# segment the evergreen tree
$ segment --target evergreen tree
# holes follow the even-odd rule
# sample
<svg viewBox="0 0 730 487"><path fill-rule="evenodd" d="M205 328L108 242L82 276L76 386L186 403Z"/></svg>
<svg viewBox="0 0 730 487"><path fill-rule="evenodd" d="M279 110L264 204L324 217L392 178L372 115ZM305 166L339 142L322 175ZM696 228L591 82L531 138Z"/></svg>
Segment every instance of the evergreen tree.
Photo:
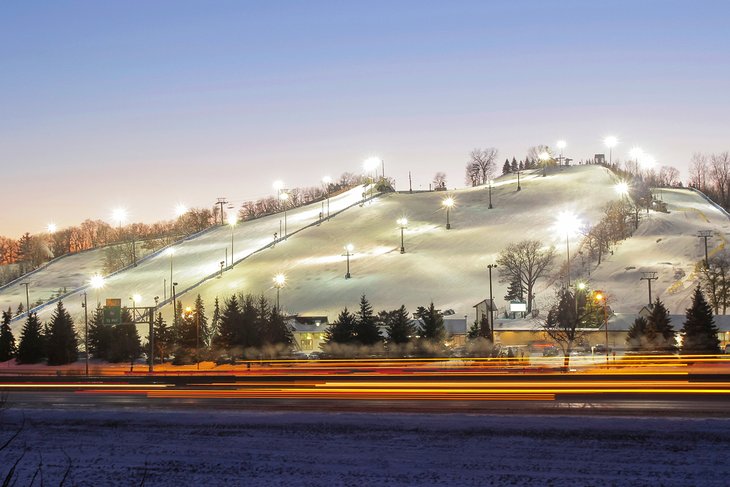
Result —
<svg viewBox="0 0 730 487"><path fill-rule="evenodd" d="M263 294L257 299L256 306L255 328L263 344L273 343L274 335L270 320L271 317L270 312L270 305Z"/></svg>
<svg viewBox="0 0 730 487"><path fill-rule="evenodd" d="M675 341L675 332L672 326L667 309L658 297L652 307L651 313L647 320L649 326L646 331L651 334L652 330L656 332L656 338L649 342L654 344L654 350L669 352L676 350Z"/></svg>
<svg viewBox="0 0 730 487"><path fill-rule="evenodd" d="M481 328L478 322L475 320L468 329L466 337L469 340L474 340L482 336L481 333Z"/></svg>
<svg viewBox="0 0 730 487"><path fill-rule="evenodd" d="M525 169L526 168L525 165L524 161L520 160L522 161L519 161L518 169L521 171Z"/></svg>
<svg viewBox="0 0 730 487"><path fill-rule="evenodd" d="M214 301L214 305L209 332L210 340L209 338L209 343L212 347L214 341L217 334L220 321L220 313L219 300L217 295Z"/></svg>
<svg viewBox="0 0 730 487"><path fill-rule="evenodd" d="M12 317L12 313L10 309L7 311L2 312L2 322L0 325L0 362L4 362L15 357L17 352L15 339L11 329L10 324Z"/></svg>
<svg viewBox="0 0 730 487"><path fill-rule="evenodd" d="M354 332L355 340L363 345L372 345L382 340L378 326L376 316L374 315L372 307L364 295L361 297L360 308L357 314Z"/></svg>
<svg viewBox="0 0 730 487"><path fill-rule="evenodd" d="M234 295L224 301L224 306L221 315L217 334L213 344L216 348L229 351L236 346L237 331L241 317L241 311L239 307L238 301L235 295Z"/></svg>
<svg viewBox="0 0 730 487"><path fill-rule="evenodd" d="M254 347L255 348L259 347L263 344L267 326L268 319L267 314L268 303L263 303L263 313L260 317L260 313L256 298L252 294L248 294L241 299L241 318L239 327L237 331L236 342L242 348Z"/></svg>
<svg viewBox="0 0 730 487"><path fill-rule="evenodd" d="M354 341L354 334L356 319L354 315L349 312L347 308L344 308L338 316L337 320L330 325L325 333L325 342L342 344L351 343Z"/></svg>
<svg viewBox="0 0 730 487"><path fill-rule="evenodd" d="M133 318L129 310L125 307L122 311L121 320L122 324L111 326L111 343L108 360L115 363L128 361L132 364L136 358L140 357L142 352L141 341L136 324L132 324Z"/></svg>
<svg viewBox="0 0 730 487"><path fill-rule="evenodd" d="M504 297L505 300L510 301L517 301L524 302L524 290L521 279L517 276L512 276L507 291L507 293Z"/></svg>
<svg viewBox="0 0 730 487"><path fill-rule="evenodd" d="M647 321L643 316L638 316L627 332L626 342L630 351L640 351L645 349L647 333L649 325Z"/></svg>
<svg viewBox="0 0 730 487"><path fill-rule="evenodd" d="M515 157L513 157L511 164L511 170L512 172L516 172L519 170L519 166L517 161Z"/></svg>
<svg viewBox="0 0 730 487"><path fill-rule="evenodd" d="M446 332L444 324L443 315L440 310L436 309L433 302L431 302L428 308L418 307L416 313L416 317L420 319L422 323L420 333L421 337L429 341L436 342L440 342L445 338Z"/></svg>
<svg viewBox="0 0 730 487"><path fill-rule="evenodd" d="M16 359L18 363L27 364L31 364L41 362L45 356L45 346L42 331L42 326L35 313L30 313L25 323L21 332L21 336Z"/></svg>
<svg viewBox="0 0 730 487"><path fill-rule="evenodd" d="M184 308L182 315L178 319L178 324L177 337L175 345L176 355L180 352L185 353L192 354L195 350L198 343L198 338L197 317L193 308Z"/></svg>
<svg viewBox="0 0 730 487"><path fill-rule="evenodd" d="M110 353L113 339L112 326L103 324L103 311L101 307L97 307L91 317L89 324L88 338L89 352L94 358L102 360L109 360Z"/></svg>
<svg viewBox="0 0 730 487"><path fill-rule="evenodd" d="M718 330L714 323L714 318L711 308L705 299L699 285L695 290L692 301L691 307L686 310L686 319L682 329L683 343L681 349L682 354L716 354L720 353L720 342L718 338Z"/></svg>
<svg viewBox="0 0 730 487"><path fill-rule="evenodd" d="M58 301L54 314L52 315L50 325L46 336L47 360L48 365L62 365L75 362L78 358L78 339L74 327L73 320L63 305L63 301Z"/></svg>
<svg viewBox="0 0 730 487"><path fill-rule="evenodd" d="M502 174L508 174L511 172L511 168L509 160L510 159L506 159L502 169Z"/></svg>
<svg viewBox="0 0 730 487"><path fill-rule="evenodd" d="M380 315L381 320L385 325L389 342L397 344L401 344L408 343L415 332L414 327L409 317L409 314L404 305L399 308L388 312L381 312Z"/></svg>
<svg viewBox="0 0 730 487"><path fill-rule="evenodd" d="M283 316L277 308L276 306L272 306L270 311L269 326L270 330L269 335L271 341L268 343L275 344L291 345L293 342L293 336L291 330L287 325Z"/></svg>
<svg viewBox="0 0 730 487"><path fill-rule="evenodd" d="M23 303L19 303L16 309L16 316L21 314L24 313L25 309Z"/></svg>
<svg viewBox="0 0 730 487"><path fill-rule="evenodd" d="M207 348L210 343L211 335L207 317L205 313L205 306L200 294L198 294L195 301L194 311L195 311L197 321L197 325L199 325L200 343L202 349Z"/></svg>
<svg viewBox="0 0 730 487"><path fill-rule="evenodd" d="M158 312L153 326L154 330L154 351L155 357L164 362L170 355L174 345L172 338L172 331L164 319L161 312Z"/></svg>

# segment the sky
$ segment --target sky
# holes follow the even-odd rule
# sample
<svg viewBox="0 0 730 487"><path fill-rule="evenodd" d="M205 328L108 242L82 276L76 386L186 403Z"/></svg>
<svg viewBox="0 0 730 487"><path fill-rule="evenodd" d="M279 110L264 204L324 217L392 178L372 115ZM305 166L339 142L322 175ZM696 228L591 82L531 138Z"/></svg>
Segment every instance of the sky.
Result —
<svg viewBox="0 0 730 487"><path fill-rule="evenodd" d="M378 155L399 189L407 188L410 170L414 189L427 187L436 172L445 171L449 188L464 186L464 166L473 147L497 147L501 159L524 156L529 146L566 140L565 156L579 160L605 151L602 138L613 134L620 139L613 159L624 159L631 147L640 146L661 164L677 167L685 177L691 153L730 151L730 89L730 37L725 24L730 15L730 1L623 0L586 2L581 0L407 1L215 1L13 1L0 3L0 216L0 235L18 237L22 232L40 233L52 221L62 228L89 218L110 220L113 207L127 207L131 220L149 222L173 218L175 205L210 206L221 196L236 204L270 195L274 179L293 187L317 185L323 176L362 171L362 160Z"/></svg>

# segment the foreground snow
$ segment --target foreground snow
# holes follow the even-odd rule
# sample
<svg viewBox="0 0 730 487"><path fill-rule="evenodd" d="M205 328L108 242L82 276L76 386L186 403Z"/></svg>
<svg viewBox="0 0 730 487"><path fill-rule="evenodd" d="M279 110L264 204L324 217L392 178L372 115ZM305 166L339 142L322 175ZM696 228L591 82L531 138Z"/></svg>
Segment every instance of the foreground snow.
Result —
<svg viewBox="0 0 730 487"><path fill-rule="evenodd" d="M17 485L27 485L41 463L43 483L57 486L68 469L67 485L231 485L268 486L459 485L582 486L629 485L702 486L727 485L730 468L724 456L730 444L730 419L662 419L586 417L374 414L215 412L199 410L190 412L122 411L9 410L0 415L0 445L26 420L20 435L0 455L2 477L20 456Z"/></svg>

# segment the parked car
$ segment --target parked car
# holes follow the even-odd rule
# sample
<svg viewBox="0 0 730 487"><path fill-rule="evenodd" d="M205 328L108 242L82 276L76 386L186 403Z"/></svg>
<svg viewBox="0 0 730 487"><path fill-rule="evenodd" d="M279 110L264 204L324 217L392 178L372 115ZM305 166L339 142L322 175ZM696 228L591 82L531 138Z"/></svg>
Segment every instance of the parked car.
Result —
<svg viewBox="0 0 730 487"><path fill-rule="evenodd" d="M543 356L546 357L553 357L558 356L560 352L558 348L553 346L549 347L547 347L543 348Z"/></svg>

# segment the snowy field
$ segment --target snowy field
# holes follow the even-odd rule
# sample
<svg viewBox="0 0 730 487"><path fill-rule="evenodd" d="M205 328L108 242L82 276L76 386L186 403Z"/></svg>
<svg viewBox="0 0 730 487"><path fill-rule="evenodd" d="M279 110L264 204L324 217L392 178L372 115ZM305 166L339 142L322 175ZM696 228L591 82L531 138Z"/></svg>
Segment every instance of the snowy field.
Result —
<svg viewBox="0 0 730 487"><path fill-rule="evenodd" d="M25 422L21 432L0 455L1 479L19 458L16 485L39 485L60 485L65 475L64 485L93 486L120 485L177 486L245 485L250 486L608 486L725 486L730 476L726 453L730 447L730 419L651 419L626 417L366 414L186 411L120 410L71 411L65 410L7 410L0 414L0 446Z"/></svg>

